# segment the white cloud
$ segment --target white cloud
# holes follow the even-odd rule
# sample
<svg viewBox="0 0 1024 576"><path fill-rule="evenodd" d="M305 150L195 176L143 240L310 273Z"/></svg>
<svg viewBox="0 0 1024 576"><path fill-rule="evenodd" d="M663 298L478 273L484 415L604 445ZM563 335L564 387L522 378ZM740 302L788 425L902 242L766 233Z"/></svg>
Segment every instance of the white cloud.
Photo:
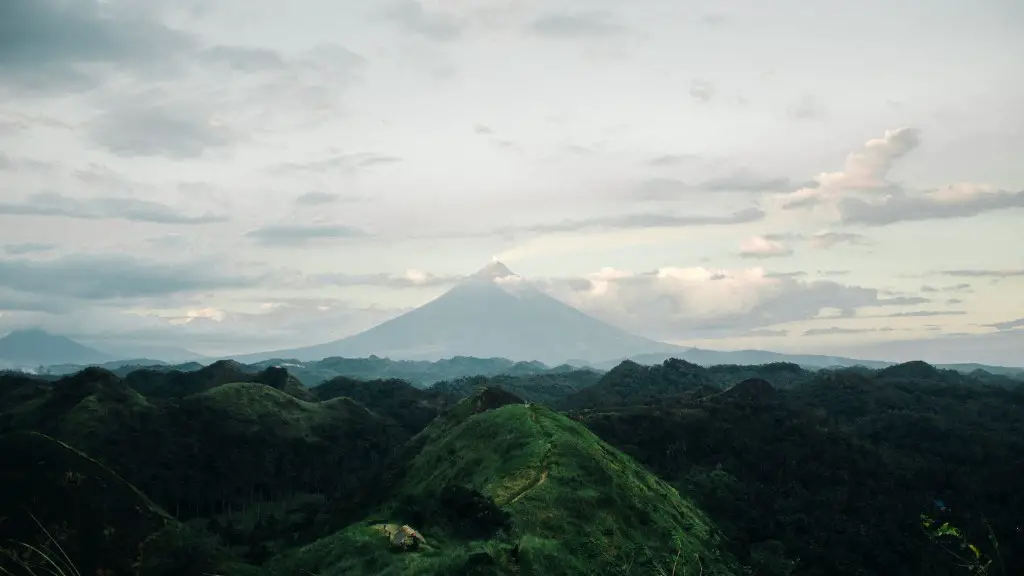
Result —
<svg viewBox="0 0 1024 576"><path fill-rule="evenodd" d="M752 236L741 243L740 250L740 255L745 258L768 258L792 255L793 251L791 248L779 241L769 239L763 236Z"/></svg>
<svg viewBox="0 0 1024 576"><path fill-rule="evenodd" d="M817 186L802 188L794 192L782 196L787 208L811 207L825 200L833 200L838 195L847 190L868 190L890 187L886 178L895 161L904 156L917 147L920 141L920 131L914 128L904 127L892 130L886 130L882 137L868 140L861 150L850 153L847 157L842 171L822 173L814 177Z"/></svg>
<svg viewBox="0 0 1024 576"><path fill-rule="evenodd" d="M674 340L730 334L787 323L813 319L827 309L836 309L844 316L852 316L858 309L867 307L912 305L928 301L922 298L884 298L876 289L821 280L809 281L790 276L772 274L760 267L730 269L662 267L653 272L639 273L608 268L583 278L540 281L539 285L554 296L589 313L631 331L657 338Z"/></svg>

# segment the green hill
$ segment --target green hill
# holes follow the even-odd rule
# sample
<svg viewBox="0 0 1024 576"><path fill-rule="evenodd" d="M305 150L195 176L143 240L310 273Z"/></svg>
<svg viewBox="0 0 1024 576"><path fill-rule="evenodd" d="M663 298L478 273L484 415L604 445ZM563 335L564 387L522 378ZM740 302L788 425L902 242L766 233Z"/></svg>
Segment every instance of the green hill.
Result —
<svg viewBox="0 0 1024 576"><path fill-rule="evenodd" d="M313 390L300 387L281 367L257 371L224 361L185 378L124 378L97 367L54 380L0 371L0 525L1 546L51 543L29 512L68 550L83 574L102 569L124 574L334 575L419 574L755 574L759 576L862 576L866 574L963 575L957 541L930 538L921 527L922 513L957 527L991 564L988 576L1022 573L1024 549L1019 520L1024 512L1024 493L1018 489L1024 451L1024 387L1004 376L955 373L917 362L887 367L808 371L791 364L704 367L672 360L651 368L627 362L599 378L586 371L461 379L422 389L401 380L359 381L342 377ZM564 416L550 409L551 404L579 407Z"/></svg>
<svg viewBox="0 0 1024 576"><path fill-rule="evenodd" d="M111 373L93 367L70 377L31 389L23 382L19 388L34 391L29 400L3 414L5 429L43 432L60 439L111 467L179 519L215 516L231 542L250 544L250 534L238 533L239 526L251 527L246 514L262 509L269 502L302 501L302 512L294 520L296 532L311 532L316 524L336 521L352 505L350 495L375 476L393 447L401 445L412 433L346 397L322 402L308 402L259 382L228 383L182 398L145 398ZM307 505L311 498L331 514ZM274 531L264 531L265 539L278 538Z"/></svg>
<svg viewBox="0 0 1024 576"><path fill-rule="evenodd" d="M470 376L436 383L429 389L441 392L460 399L471 395L481 388L498 386L527 401L556 406L565 398L594 385L601 379L601 373L591 370L573 370L541 374L523 375Z"/></svg>
<svg viewBox="0 0 1024 576"><path fill-rule="evenodd" d="M361 404L377 414L394 420L412 434L419 432L454 403L456 397L434 387L425 389L415 387L406 381L397 379L362 381L346 377L337 377L312 389L312 393L317 400L324 401L340 397L347 397Z"/></svg>
<svg viewBox="0 0 1024 576"><path fill-rule="evenodd" d="M134 390L150 398L179 398L204 391L223 384L238 382L258 382L285 392L300 399L312 399L312 394L295 378L282 368L270 367L258 371L233 361L219 361L193 371L158 368L147 368L135 370L124 376L125 383Z"/></svg>
<svg viewBox="0 0 1024 576"><path fill-rule="evenodd" d="M573 421L543 406L522 404L493 391L485 391L462 402L414 439L401 479L371 518L272 560L265 568L270 576L313 573L323 576L347 574L687 574L740 574L737 564L721 550L720 534L709 519L677 491ZM389 526L410 525L426 539L416 550L397 553L387 534Z"/></svg>

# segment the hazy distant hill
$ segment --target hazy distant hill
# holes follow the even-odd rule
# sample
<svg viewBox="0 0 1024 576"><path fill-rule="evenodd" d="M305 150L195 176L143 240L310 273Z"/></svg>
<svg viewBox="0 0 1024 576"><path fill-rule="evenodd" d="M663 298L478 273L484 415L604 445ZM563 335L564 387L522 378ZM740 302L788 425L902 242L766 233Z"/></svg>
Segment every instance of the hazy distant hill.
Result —
<svg viewBox="0 0 1024 576"><path fill-rule="evenodd" d="M61 364L87 364L107 362L114 359L109 355L96 349L85 346L66 337L52 334L39 329L15 330L0 339L0 366L23 368L34 368L42 365Z"/></svg>
<svg viewBox="0 0 1024 576"><path fill-rule="evenodd" d="M535 289L500 263L495 262L466 279L438 298L405 314L358 334L334 342L302 348L235 357L241 361L251 362L273 358L294 358L300 360L315 360L332 356L361 357L375 355L398 359L429 360L455 356L502 357L514 360L533 360L557 365L572 357L594 361L625 355L676 351L678 347L634 335L596 319Z"/></svg>
<svg viewBox="0 0 1024 576"><path fill-rule="evenodd" d="M252 369L261 369L271 366L282 366L307 386L315 386L339 376L364 380L391 379L401 379L418 386L427 386L437 382L470 376L488 376L507 375L514 376L563 373L573 371L571 366L550 367L540 362L516 362L503 358L479 358L460 356L433 361L395 360L372 356L364 358L353 358L331 357L318 361L304 362L296 360L271 360L249 364Z"/></svg>
<svg viewBox="0 0 1024 576"><path fill-rule="evenodd" d="M678 352L643 354L612 359L589 365L600 370L609 370L626 360L645 365L661 364L667 360L675 358L706 367L728 365L740 365L749 366L770 364L782 362L795 364L807 368L830 368L858 366L873 369L880 369L900 364L896 362L860 359L837 356L802 354L789 354L757 350L720 351L691 348L680 348ZM1018 379L1024 379L1024 368L972 364L935 364L938 368L954 370L964 374L969 374L980 370L990 375L1003 376Z"/></svg>

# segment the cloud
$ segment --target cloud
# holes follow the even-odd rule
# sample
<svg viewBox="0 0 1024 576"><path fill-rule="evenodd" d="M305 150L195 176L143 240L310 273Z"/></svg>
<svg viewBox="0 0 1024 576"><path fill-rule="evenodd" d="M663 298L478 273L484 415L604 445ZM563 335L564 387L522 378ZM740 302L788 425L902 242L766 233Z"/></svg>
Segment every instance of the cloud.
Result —
<svg viewBox="0 0 1024 576"><path fill-rule="evenodd" d="M335 286L375 286L402 289L407 288L430 288L451 285L463 279L465 276L449 275L437 275L417 269L410 269L403 275L396 275L385 273L355 275L342 273L316 275L309 279L313 284Z"/></svg>
<svg viewBox="0 0 1024 576"><path fill-rule="evenodd" d="M161 263L119 255L84 255L80 254L49 260L0 259L0 286L13 291L36 295L91 300L147 298L226 288L252 287L267 278L245 274L229 275L223 266L207 262Z"/></svg>
<svg viewBox="0 0 1024 576"><path fill-rule="evenodd" d="M3 322L16 312L40 312L54 314L66 314L73 310L72 301L64 299L59 299L38 294L33 294L16 291L0 286L0 333L5 332L2 328Z"/></svg>
<svg viewBox="0 0 1024 576"><path fill-rule="evenodd" d="M658 178L653 178L643 181L637 188L635 192L636 197L643 200L674 200L685 194L692 192L694 188L686 182L677 179L660 177Z"/></svg>
<svg viewBox="0 0 1024 576"><path fill-rule="evenodd" d="M570 232L594 229L634 229L688 227L726 225L749 223L762 220L766 214L758 208L749 208L726 215L717 216L703 215L676 215L660 213L643 213L606 217L599 217L575 220L564 220L557 223L537 224L506 229L497 233L513 233L519 231L542 233Z"/></svg>
<svg viewBox="0 0 1024 576"><path fill-rule="evenodd" d="M765 234L761 237L767 241L776 242L808 242L810 246L816 249L827 249L841 244L862 245L867 243L867 239L864 235L855 233L822 231L808 235L803 233L787 232L782 232Z"/></svg>
<svg viewBox="0 0 1024 576"><path fill-rule="evenodd" d="M785 178L764 177L740 171L723 177L714 178L693 184L675 178L661 177L650 178L642 181L636 188L633 195L641 200L662 201L676 200L686 196L698 193L758 193L780 191L792 187L792 182Z"/></svg>
<svg viewBox="0 0 1024 576"><path fill-rule="evenodd" d="M791 209L812 207L827 199L833 199L844 191L855 190L891 188L886 178L896 160L903 157L918 146L920 141L920 133L917 129L906 127L893 130L887 130L882 137L868 140L861 150L848 154L842 171L820 174L814 178L816 185L804 187L783 197L785 201L784 208Z"/></svg>
<svg viewBox="0 0 1024 576"><path fill-rule="evenodd" d="M838 205L843 224L859 224L871 226L881 226L904 221L915 221L971 217L987 212L1015 208L1024 208L1024 190L1015 192L997 191L975 184L957 184L936 191L914 194L899 190L892 190L885 197L872 201L867 201L857 198L843 198Z"/></svg>
<svg viewBox="0 0 1024 576"><path fill-rule="evenodd" d="M1017 328L1024 327L1024 318L1019 318L1019 319L1001 322L986 324L983 326L988 327L995 328L1000 331L1005 331L1012 330Z"/></svg>
<svg viewBox="0 0 1024 576"><path fill-rule="evenodd" d="M83 1L71 2L56 0L4 0L0 5L0 73L5 79L5 87L31 91L70 90L79 91L92 88L98 81L96 65L107 65L145 71L171 64L183 50L192 46L195 41L190 35L168 27L162 23L120 3Z"/></svg>
<svg viewBox="0 0 1024 576"><path fill-rule="evenodd" d="M401 158L382 154L363 152L358 153L340 154L325 159L319 160L299 162L285 162L277 165L272 170L281 174L300 173L328 173L334 171L341 171L352 172L379 165L386 165L401 162Z"/></svg>
<svg viewBox="0 0 1024 576"><path fill-rule="evenodd" d="M866 236L857 233L837 232L819 232L810 236L809 240L812 247L820 249L828 249L840 244L861 245L866 243Z"/></svg>
<svg viewBox="0 0 1024 576"><path fill-rule="evenodd" d="M277 225L267 225L247 232L245 236L255 240L259 243L266 246L287 247L304 245L312 241L366 238L370 236L366 231L354 227L330 224L279 224Z"/></svg>
<svg viewBox="0 0 1024 576"><path fill-rule="evenodd" d="M76 199L56 193L37 193L29 196L24 202L0 202L0 214L26 216L56 216L88 220L115 219L162 224L195 225L227 221L226 216L209 213L198 215L191 215L180 212L169 206L151 201L121 197L105 197L86 199Z"/></svg>
<svg viewBox="0 0 1024 576"><path fill-rule="evenodd" d="M17 256L50 251L54 250L57 246L55 244L47 243L20 243L18 244L11 244L3 246L3 251L10 255Z"/></svg>
<svg viewBox="0 0 1024 576"><path fill-rule="evenodd" d="M922 298L884 298L877 289L822 280L811 281L789 275L772 274L759 267L738 269L684 268L664 267L652 272L638 273L608 268L584 277L542 280L536 283L541 289L584 311L630 331L654 338L675 341L687 339L731 335L740 336L754 329L770 328L775 325L814 319L825 310L837 310L841 317L853 317L860 308L913 306L927 300Z"/></svg>
<svg viewBox="0 0 1024 576"><path fill-rule="evenodd" d="M425 2L415 0L400 0L390 5L384 14L385 18L407 32L437 41L448 41L457 38L461 35L463 27L456 15L449 12L428 9Z"/></svg>
<svg viewBox="0 0 1024 576"><path fill-rule="evenodd" d="M168 101L166 95L153 94L148 96L140 95L138 100L111 108L94 119L87 126L87 133L95 143L120 156L165 156L178 159L201 157L208 149L227 147L242 137L220 122L208 112L187 103Z"/></svg>
<svg viewBox="0 0 1024 576"><path fill-rule="evenodd" d="M788 256L793 253L793 249L778 241L770 240L762 236L753 236L744 241L740 247L740 256L744 258L767 258Z"/></svg>
<svg viewBox="0 0 1024 576"><path fill-rule="evenodd" d="M928 303L932 301L927 298L918 296L899 296L896 297L879 300L879 305L884 306L908 306Z"/></svg>
<svg viewBox="0 0 1024 576"><path fill-rule="evenodd" d="M657 167L668 167L677 166L693 162L699 160L700 156L692 154L667 154L652 158L646 162L647 165Z"/></svg>
<svg viewBox="0 0 1024 576"><path fill-rule="evenodd" d="M625 27L614 21L610 15L604 12L594 11L584 11L573 13L554 13L545 15L533 21L529 28L537 35L550 38L606 37L620 34L626 31Z"/></svg>
<svg viewBox="0 0 1024 576"><path fill-rule="evenodd" d="M296 204L306 206L319 206L338 202L342 199L338 194L316 191L311 191L296 197L295 202Z"/></svg>
<svg viewBox="0 0 1024 576"><path fill-rule="evenodd" d="M1012 330L1016 328L1024 327L1024 318L1019 318L1016 320L1009 320L1006 322L996 322L992 324L986 324L985 327L990 328L994 328L999 331L1006 330Z"/></svg>
<svg viewBox="0 0 1024 576"><path fill-rule="evenodd" d="M176 45L156 51L133 51L132 45L124 45L125 56L112 63L83 63L74 59L64 67L73 72L85 70L88 74L82 110L98 109L98 115L81 124L92 141L109 151L127 157L163 156L179 160L198 158L211 151L228 149L258 134L311 125L321 126L340 112L342 95L358 76L365 59L340 46L328 43L288 55L262 46L203 45L194 37L176 32L183 40ZM141 22L156 22L162 7L148 3L103 2L93 16L114 29L143 29ZM53 71L46 76L53 90L80 90L83 86L66 86L56 81L63 75ZM66 4L99 5L91 1L82 3L60 2ZM40 0L40 4L55 5L55 0ZM125 71L123 65L134 67Z"/></svg>
<svg viewBox="0 0 1024 576"><path fill-rule="evenodd" d="M792 186L792 182L786 178L776 178L762 177L744 172L737 172L728 176L707 180L697 185L698 189L714 192L775 192L783 190Z"/></svg>
<svg viewBox="0 0 1024 576"><path fill-rule="evenodd" d="M1001 279L1013 277L1024 277L1024 268L1020 269L1004 269L1000 270L992 269L969 269L947 270L939 272L944 275L954 277L981 278L994 278Z"/></svg>
<svg viewBox="0 0 1024 576"><path fill-rule="evenodd" d="M862 333L883 332L890 332L895 330L891 327L869 328L858 328L858 329L838 327L828 327L826 328L816 328L803 331L802 336L809 336L845 335Z"/></svg>
<svg viewBox="0 0 1024 576"><path fill-rule="evenodd" d="M789 335L789 330L758 329L747 331L747 336L761 338L784 337Z"/></svg>
<svg viewBox="0 0 1024 576"><path fill-rule="evenodd" d="M869 316L875 318L894 318L917 317L949 316L960 315L965 315L967 312L960 310L924 310L920 311L914 311L893 313L881 315Z"/></svg>
<svg viewBox="0 0 1024 576"><path fill-rule="evenodd" d="M704 103L707 103L711 101L715 93L715 88L713 84L708 81L699 79L694 79L691 83L689 94L693 99Z"/></svg>
<svg viewBox="0 0 1024 576"><path fill-rule="evenodd" d="M222 45L216 45L202 50L197 56L210 63L224 66L240 71L251 72L283 71L288 67L288 63L280 53L266 48Z"/></svg>
<svg viewBox="0 0 1024 576"><path fill-rule="evenodd" d="M927 293L946 292L970 292L972 288L969 283L958 283L960 284L939 287L928 285L923 285L919 291Z"/></svg>

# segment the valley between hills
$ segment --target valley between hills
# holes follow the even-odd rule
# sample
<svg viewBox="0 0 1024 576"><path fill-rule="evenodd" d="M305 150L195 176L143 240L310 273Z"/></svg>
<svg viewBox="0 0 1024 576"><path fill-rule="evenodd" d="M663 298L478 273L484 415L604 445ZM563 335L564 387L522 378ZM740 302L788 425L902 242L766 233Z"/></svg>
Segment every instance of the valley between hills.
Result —
<svg viewBox="0 0 1024 576"><path fill-rule="evenodd" d="M792 363L702 366L671 358L650 366L626 360L609 370L563 368L517 372L512 362L491 373L432 380L441 367L425 361L403 378L365 378L365 374L339 375L310 387L285 368L225 361L179 369L163 366L112 371L92 366L67 375L38 376L10 371L0 375L0 539L4 552L0 566L11 574L194 575L373 575L528 574L712 575L1021 574L1024 570L1020 477L1024 469L1024 379L978 371L967 374L914 361L879 369L859 367L809 370Z"/></svg>

